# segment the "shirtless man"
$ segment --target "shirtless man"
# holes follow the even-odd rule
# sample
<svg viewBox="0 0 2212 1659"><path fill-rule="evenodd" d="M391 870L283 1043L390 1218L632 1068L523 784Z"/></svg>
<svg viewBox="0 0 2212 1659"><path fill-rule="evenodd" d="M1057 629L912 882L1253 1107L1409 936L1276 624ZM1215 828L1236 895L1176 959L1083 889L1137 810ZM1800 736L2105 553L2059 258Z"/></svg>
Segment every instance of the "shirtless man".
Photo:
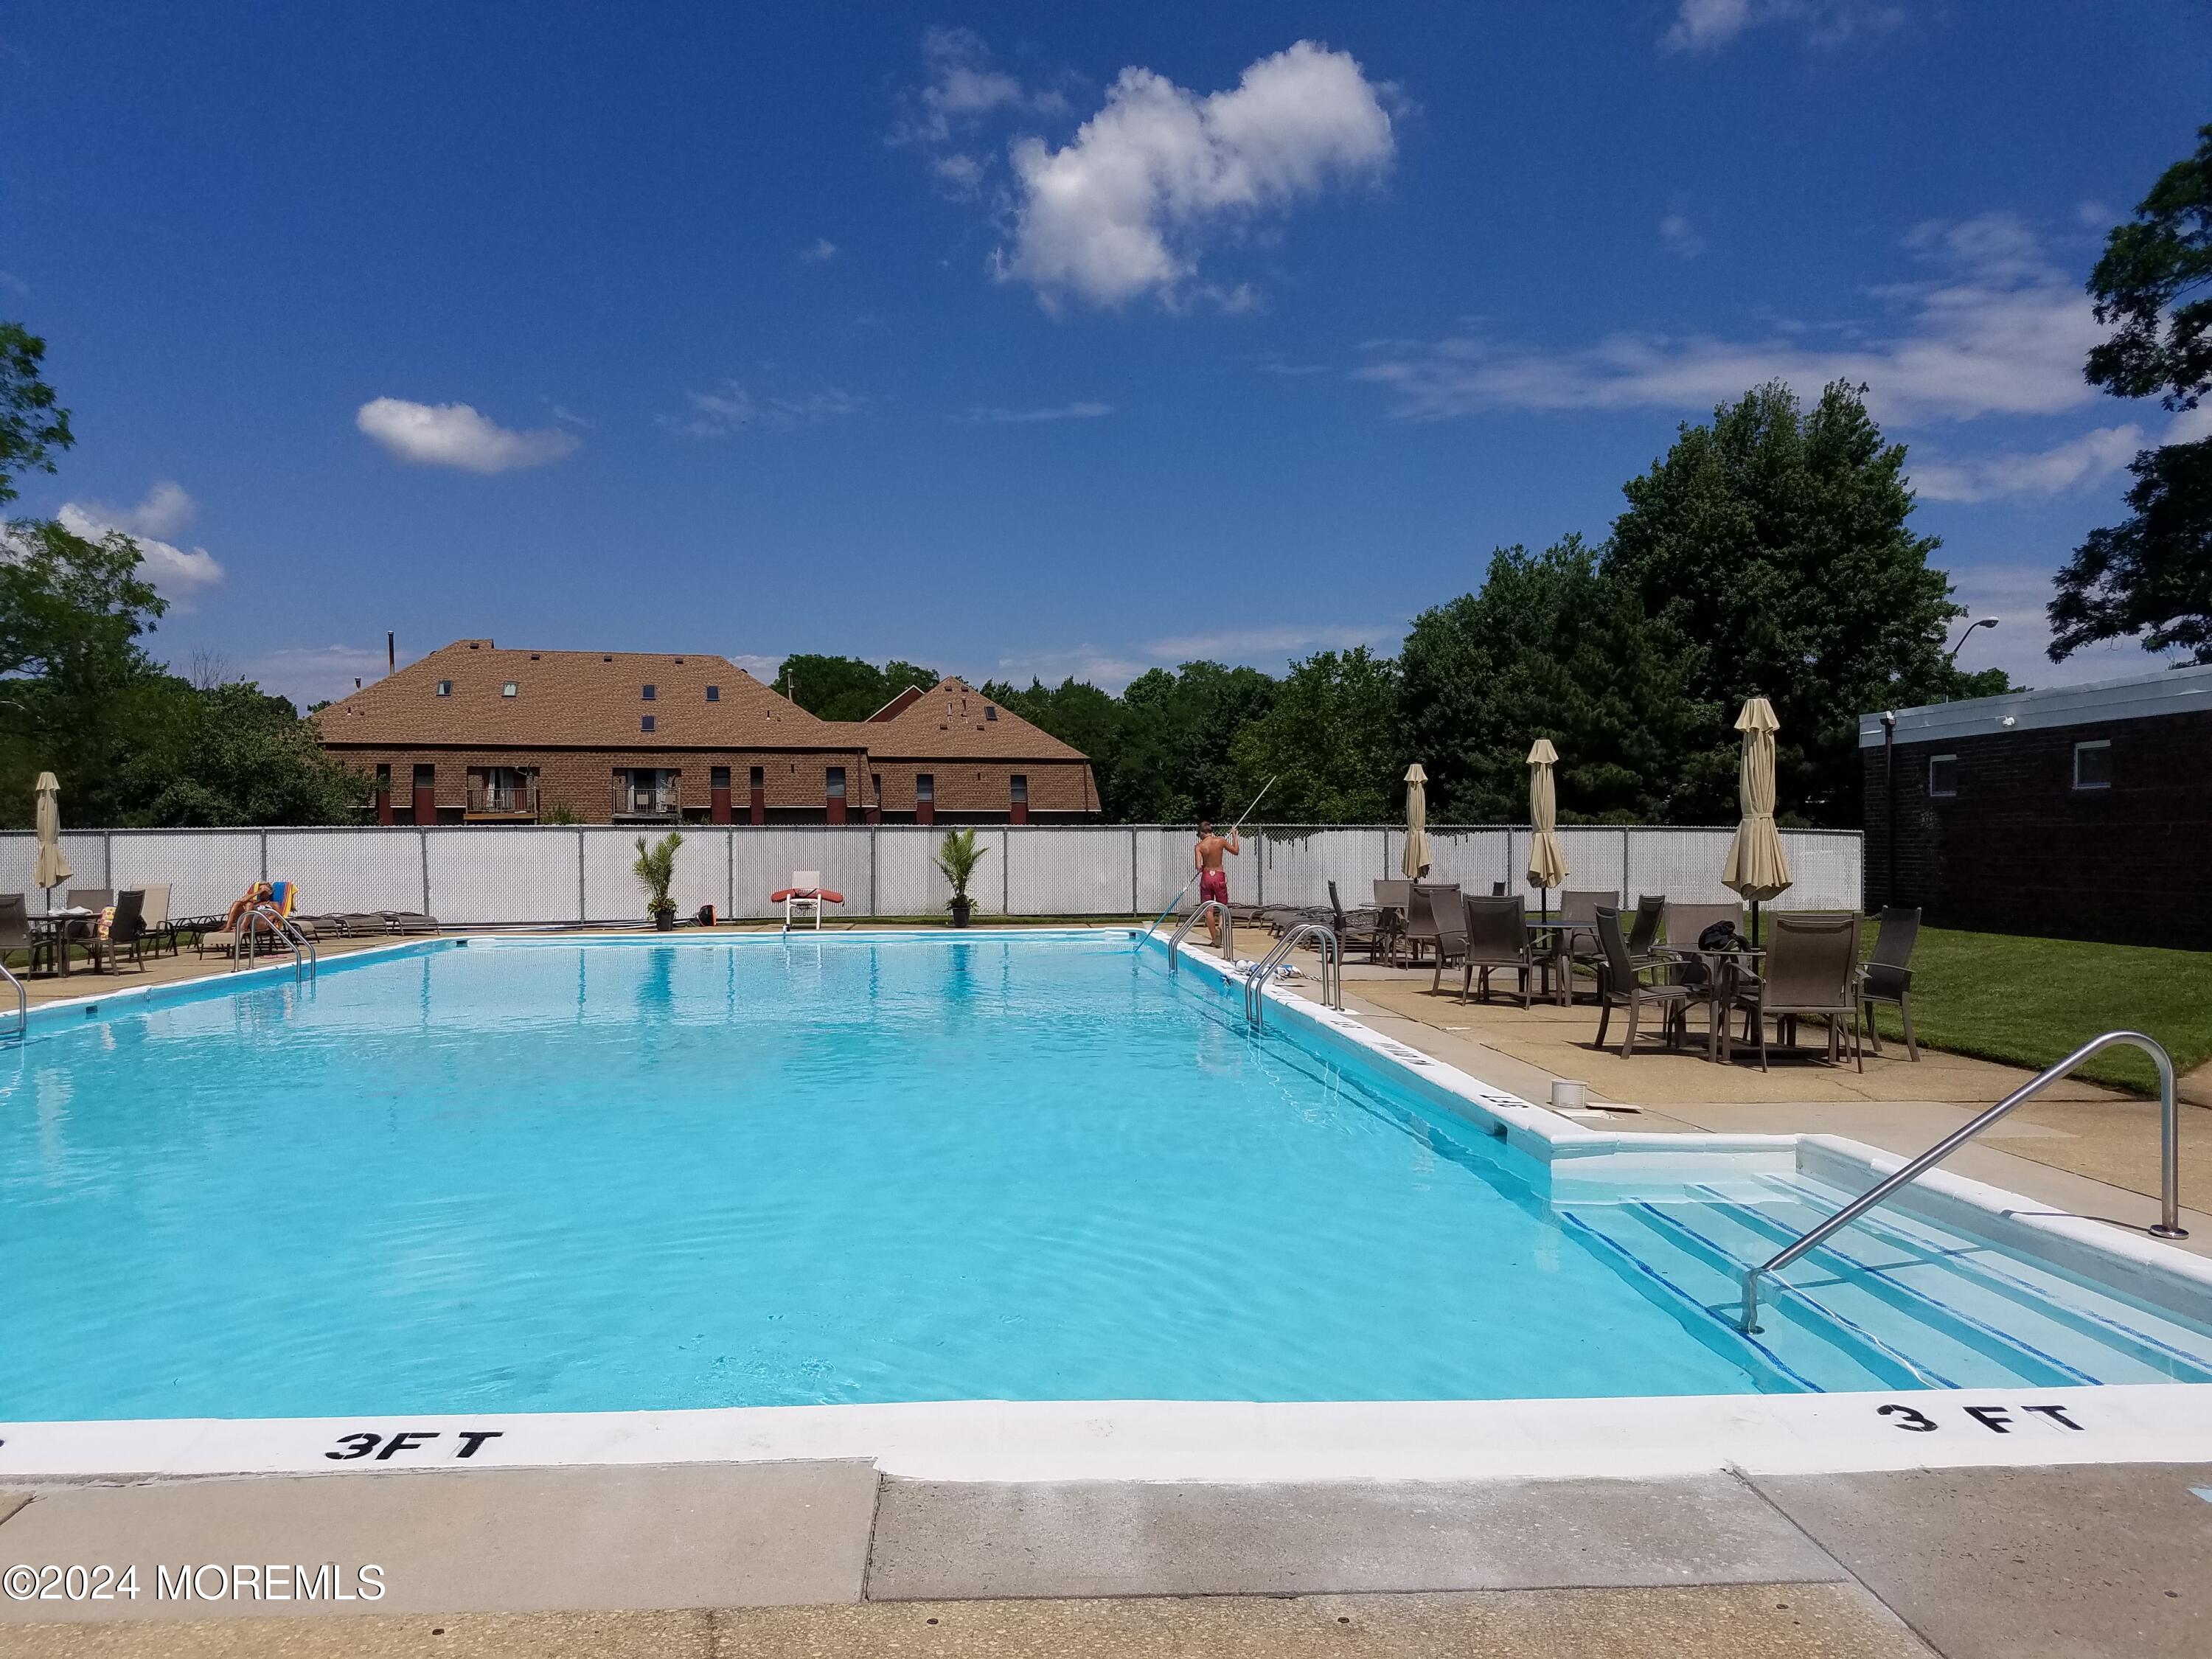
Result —
<svg viewBox="0 0 2212 1659"><path fill-rule="evenodd" d="M1210 820L1201 820L1194 854L1195 867L1200 871L1199 896L1201 902L1213 900L1226 905L1229 900L1228 882L1222 860L1224 854L1238 855L1241 846L1234 827L1225 838L1214 833ZM1218 950L1221 940L1221 918L1217 913L1208 912L1207 923L1212 946Z"/></svg>

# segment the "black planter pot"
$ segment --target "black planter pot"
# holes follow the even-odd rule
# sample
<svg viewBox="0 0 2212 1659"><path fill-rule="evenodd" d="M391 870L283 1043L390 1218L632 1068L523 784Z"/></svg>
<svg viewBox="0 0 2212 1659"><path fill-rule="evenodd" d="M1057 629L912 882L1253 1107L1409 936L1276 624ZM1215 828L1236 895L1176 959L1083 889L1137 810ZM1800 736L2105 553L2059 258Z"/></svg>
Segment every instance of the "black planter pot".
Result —
<svg viewBox="0 0 2212 1659"><path fill-rule="evenodd" d="M653 912L653 917L655 927L658 931L672 931L675 928L676 915L673 909Z"/></svg>
<svg viewBox="0 0 2212 1659"><path fill-rule="evenodd" d="M969 927L972 912L972 900L966 898L957 898L952 900L950 906L951 926L956 928L964 928Z"/></svg>

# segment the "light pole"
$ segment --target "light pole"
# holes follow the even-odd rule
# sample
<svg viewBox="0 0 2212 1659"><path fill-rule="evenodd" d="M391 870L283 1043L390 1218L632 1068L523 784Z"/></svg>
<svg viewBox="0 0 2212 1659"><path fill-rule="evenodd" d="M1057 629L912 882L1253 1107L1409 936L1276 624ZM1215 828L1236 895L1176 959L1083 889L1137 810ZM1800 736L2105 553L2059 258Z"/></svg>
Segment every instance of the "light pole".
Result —
<svg viewBox="0 0 2212 1659"><path fill-rule="evenodd" d="M1995 617L1984 617L1971 623L1951 647L1947 656L1947 666L1954 665L1959 653L1974 631L1984 628L1995 629L2000 620Z"/></svg>

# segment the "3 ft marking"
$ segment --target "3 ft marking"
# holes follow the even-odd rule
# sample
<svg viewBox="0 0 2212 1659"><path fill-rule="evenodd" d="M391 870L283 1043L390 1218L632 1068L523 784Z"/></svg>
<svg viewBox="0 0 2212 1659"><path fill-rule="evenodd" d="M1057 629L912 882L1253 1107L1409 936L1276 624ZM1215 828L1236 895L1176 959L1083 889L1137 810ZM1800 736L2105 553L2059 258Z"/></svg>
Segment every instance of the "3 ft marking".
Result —
<svg viewBox="0 0 2212 1659"><path fill-rule="evenodd" d="M2038 1419L2064 1431L2086 1431L2086 1425L2075 1420L2068 1414L2069 1407L2044 1404L2015 1407L1974 1406L1960 1407L1965 1417L1984 1429L1997 1434L2008 1434L2023 1424ZM1890 1420L1893 1426L1915 1433L1935 1432L1943 1426L1936 1418L1915 1407L1897 1403L1887 1403L1877 1407L1877 1414Z"/></svg>
<svg viewBox="0 0 2212 1659"><path fill-rule="evenodd" d="M330 1461L354 1461L374 1456L374 1461L389 1461L400 1455L421 1453L434 1457L444 1455L446 1449L429 1444L447 1437L439 1431L400 1431L387 1435L362 1431L337 1437L337 1444L341 1449L327 1450L322 1455ZM470 1430L457 1431L451 1455L456 1462L471 1459L489 1439L503 1437L503 1431Z"/></svg>

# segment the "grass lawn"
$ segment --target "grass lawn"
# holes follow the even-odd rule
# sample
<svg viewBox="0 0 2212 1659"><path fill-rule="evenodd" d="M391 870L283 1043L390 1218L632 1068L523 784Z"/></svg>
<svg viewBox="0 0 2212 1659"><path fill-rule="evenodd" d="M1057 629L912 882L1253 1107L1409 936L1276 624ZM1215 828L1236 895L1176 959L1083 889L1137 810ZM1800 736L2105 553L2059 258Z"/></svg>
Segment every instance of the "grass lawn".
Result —
<svg viewBox="0 0 2212 1659"><path fill-rule="evenodd" d="M2181 1073L2212 1058L2212 952L2054 940L1923 927L1912 960L1915 1032L1922 1042L1954 1052L2041 1069L2103 1031L2126 1027L2142 1030L2165 1044ZM2082 1077L2154 1093L2156 1073L2148 1057L2131 1048L2101 1054L2081 1070ZM1894 1008L1876 1011L1883 1041L1902 1035ZM1875 927L1869 922L1864 942L1871 947Z"/></svg>

